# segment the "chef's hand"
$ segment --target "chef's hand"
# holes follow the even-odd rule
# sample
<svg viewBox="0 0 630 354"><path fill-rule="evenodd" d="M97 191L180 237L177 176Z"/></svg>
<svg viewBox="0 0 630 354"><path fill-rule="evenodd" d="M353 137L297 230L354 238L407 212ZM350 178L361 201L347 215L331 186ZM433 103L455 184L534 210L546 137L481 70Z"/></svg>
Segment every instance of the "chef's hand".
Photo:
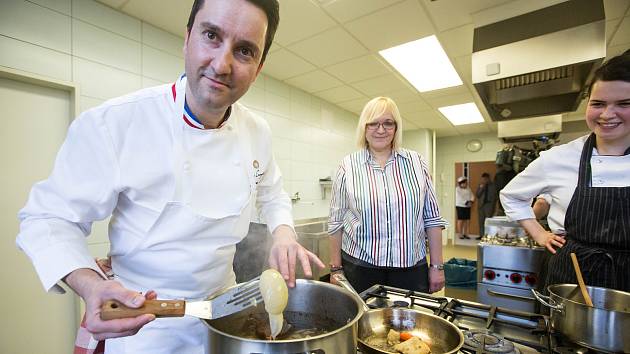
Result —
<svg viewBox="0 0 630 354"><path fill-rule="evenodd" d="M289 287L295 287L295 278L296 260L299 260L306 277L312 277L311 261L321 269L325 267L321 260L314 254L306 249L298 243L293 229L286 225L280 225L274 231L272 236L273 240L269 257L269 266L279 271L287 282Z"/></svg>
<svg viewBox="0 0 630 354"><path fill-rule="evenodd" d="M431 267L429 267L429 291L430 293L434 293L441 290L443 288L444 288L445 283L445 279L444 270L439 270L435 268Z"/></svg>
<svg viewBox="0 0 630 354"><path fill-rule="evenodd" d="M538 232L530 236L535 240L537 244L544 247L548 250L553 254L555 254L557 250L553 247L562 248L566 241L564 235L560 235L552 233L548 231L544 230L543 232Z"/></svg>
<svg viewBox="0 0 630 354"><path fill-rule="evenodd" d="M136 308L140 307L146 299L155 299L158 295L153 291L149 291L144 296L140 293L124 288L119 282L112 280L104 280L99 274L92 270L83 268L71 272L64 280L78 295L84 299L86 308L85 321L86 329L93 335L94 339L99 340L110 338L129 336L136 334L144 325L154 320L155 316L150 314L146 314L131 318L103 321L100 317L101 307L106 300L117 300L129 307Z"/></svg>

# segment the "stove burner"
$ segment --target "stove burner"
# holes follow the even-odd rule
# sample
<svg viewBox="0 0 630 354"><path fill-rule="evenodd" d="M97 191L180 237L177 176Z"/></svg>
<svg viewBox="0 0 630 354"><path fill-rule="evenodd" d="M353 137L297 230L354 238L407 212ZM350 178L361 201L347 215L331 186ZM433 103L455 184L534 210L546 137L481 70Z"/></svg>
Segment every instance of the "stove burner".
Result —
<svg viewBox="0 0 630 354"><path fill-rule="evenodd" d="M390 307L400 307L405 308L409 307L409 302L400 300L396 301L394 301L392 306Z"/></svg>
<svg viewBox="0 0 630 354"><path fill-rule="evenodd" d="M515 347L513 343L497 335L488 333L483 331L464 331L464 340L466 345L475 350L477 350L483 341L484 344L483 353L496 353L519 354L520 350Z"/></svg>

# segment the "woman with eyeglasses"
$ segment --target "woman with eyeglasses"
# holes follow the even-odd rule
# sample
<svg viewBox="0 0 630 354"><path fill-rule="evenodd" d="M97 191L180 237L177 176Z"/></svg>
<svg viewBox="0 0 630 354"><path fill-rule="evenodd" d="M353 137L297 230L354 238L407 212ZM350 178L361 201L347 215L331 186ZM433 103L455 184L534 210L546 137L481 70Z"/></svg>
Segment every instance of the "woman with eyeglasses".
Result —
<svg viewBox="0 0 630 354"><path fill-rule="evenodd" d="M334 179L328 228L328 232L331 236L331 274L342 272L356 290L361 292L375 284L385 285L428 293L438 291L444 287L442 248L442 230L447 224L440 214L434 189L425 159L419 153L402 148L402 120L395 102L388 97L377 97L368 102L362 110L357 128L357 142L360 149L344 158ZM427 261L426 241L428 237L430 265Z"/></svg>

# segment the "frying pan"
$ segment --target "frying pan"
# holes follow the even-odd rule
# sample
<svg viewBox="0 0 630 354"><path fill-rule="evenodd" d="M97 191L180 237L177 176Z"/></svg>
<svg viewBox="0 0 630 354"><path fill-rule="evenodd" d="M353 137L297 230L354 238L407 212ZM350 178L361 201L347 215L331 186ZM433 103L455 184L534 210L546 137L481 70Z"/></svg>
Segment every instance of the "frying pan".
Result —
<svg viewBox="0 0 630 354"><path fill-rule="evenodd" d="M333 276L339 285L353 293L362 303L365 311L358 323L358 345L362 352L368 354L382 354L397 353L386 349L387 342L386 338L390 328L399 332L409 332L413 335L418 337L430 347L432 354L444 354L457 353L464 343L464 337L461 331L452 323L440 317L413 309L403 308L388 308L370 309L342 274L334 274Z"/></svg>

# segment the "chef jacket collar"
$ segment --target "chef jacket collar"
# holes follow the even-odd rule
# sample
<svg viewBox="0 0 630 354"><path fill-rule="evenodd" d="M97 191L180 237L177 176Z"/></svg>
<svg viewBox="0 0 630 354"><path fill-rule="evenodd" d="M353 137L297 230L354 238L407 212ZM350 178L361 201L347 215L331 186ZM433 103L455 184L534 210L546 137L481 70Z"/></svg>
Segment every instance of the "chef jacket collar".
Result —
<svg viewBox="0 0 630 354"><path fill-rule="evenodd" d="M183 119L187 125L193 128L204 130L215 129L213 128L206 128L196 116L192 112L190 108L187 103L187 100L185 100L184 105L184 110ZM227 123L232 111L232 106L229 106L224 115L223 119L219 125L216 129L220 129L224 126L227 126L226 122Z"/></svg>

